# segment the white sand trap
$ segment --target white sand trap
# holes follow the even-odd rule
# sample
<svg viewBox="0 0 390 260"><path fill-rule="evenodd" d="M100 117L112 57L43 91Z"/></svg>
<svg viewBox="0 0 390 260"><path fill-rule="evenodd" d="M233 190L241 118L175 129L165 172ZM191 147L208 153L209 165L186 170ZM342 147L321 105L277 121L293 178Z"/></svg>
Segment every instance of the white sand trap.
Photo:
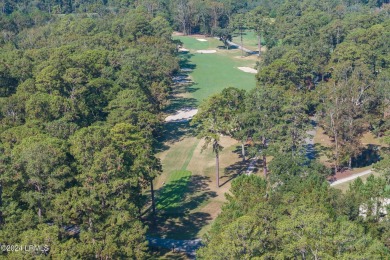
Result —
<svg viewBox="0 0 390 260"><path fill-rule="evenodd" d="M189 50L184 48L179 48L179 52L189 52Z"/></svg>
<svg viewBox="0 0 390 260"><path fill-rule="evenodd" d="M245 72L250 73L256 74L257 72L257 70L249 67L238 67L239 70L240 68L240 70Z"/></svg>
<svg viewBox="0 0 390 260"><path fill-rule="evenodd" d="M197 53L206 54L216 53L218 51L214 50L198 50Z"/></svg>
<svg viewBox="0 0 390 260"><path fill-rule="evenodd" d="M207 42L209 40L198 38L197 39L197 40L203 42Z"/></svg>
<svg viewBox="0 0 390 260"><path fill-rule="evenodd" d="M193 116L197 114L198 110L198 109L189 108L185 108L185 109L178 110L175 115L171 115L167 117L166 117L165 121L168 122L184 122L190 120Z"/></svg>

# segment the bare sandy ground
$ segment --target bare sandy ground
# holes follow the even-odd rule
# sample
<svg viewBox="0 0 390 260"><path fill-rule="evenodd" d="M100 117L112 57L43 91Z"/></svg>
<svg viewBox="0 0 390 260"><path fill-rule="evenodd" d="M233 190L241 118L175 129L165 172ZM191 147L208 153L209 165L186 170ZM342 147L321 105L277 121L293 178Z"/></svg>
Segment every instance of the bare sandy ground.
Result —
<svg viewBox="0 0 390 260"><path fill-rule="evenodd" d="M238 67L239 70L240 68L240 70L245 72L250 73L256 74L257 72L257 70L249 67Z"/></svg>
<svg viewBox="0 0 390 260"><path fill-rule="evenodd" d="M214 50L198 50L197 53L206 54L216 53L218 51Z"/></svg>
<svg viewBox="0 0 390 260"><path fill-rule="evenodd" d="M197 38L197 40L203 42L207 42L208 40L200 38Z"/></svg>
<svg viewBox="0 0 390 260"><path fill-rule="evenodd" d="M189 52L189 50L184 48L179 48L179 52Z"/></svg>
<svg viewBox="0 0 390 260"><path fill-rule="evenodd" d="M186 108L177 111L176 114L172 115L169 116L165 118L165 122L182 122L190 120L193 116L197 114L198 110L199 109L190 108Z"/></svg>

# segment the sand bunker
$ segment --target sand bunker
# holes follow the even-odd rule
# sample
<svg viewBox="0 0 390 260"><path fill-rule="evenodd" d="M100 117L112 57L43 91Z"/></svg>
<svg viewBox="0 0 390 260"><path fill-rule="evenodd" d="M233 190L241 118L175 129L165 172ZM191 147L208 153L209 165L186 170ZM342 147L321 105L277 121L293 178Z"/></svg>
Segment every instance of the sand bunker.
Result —
<svg viewBox="0 0 390 260"><path fill-rule="evenodd" d="M216 53L216 50L198 50L197 53L208 54L212 53Z"/></svg>
<svg viewBox="0 0 390 260"><path fill-rule="evenodd" d="M184 48L179 48L179 52L189 52L189 50Z"/></svg>
<svg viewBox="0 0 390 260"><path fill-rule="evenodd" d="M245 72L250 73L256 74L257 72L257 70L249 67L238 67L239 70L240 68L240 70Z"/></svg>
<svg viewBox="0 0 390 260"><path fill-rule="evenodd" d="M197 40L203 42L207 42L207 40L205 39L197 38Z"/></svg>
<svg viewBox="0 0 390 260"><path fill-rule="evenodd" d="M171 115L167 117L166 116L165 122L185 122L190 120L193 116L197 114L198 110L198 109L189 108L185 108L185 109L178 110L175 115Z"/></svg>

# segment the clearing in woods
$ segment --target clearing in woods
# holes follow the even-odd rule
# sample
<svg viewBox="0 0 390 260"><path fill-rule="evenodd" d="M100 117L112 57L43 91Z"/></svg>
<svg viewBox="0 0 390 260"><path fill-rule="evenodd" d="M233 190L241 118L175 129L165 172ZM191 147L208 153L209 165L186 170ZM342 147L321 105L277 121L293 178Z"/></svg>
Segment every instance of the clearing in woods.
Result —
<svg viewBox="0 0 390 260"><path fill-rule="evenodd" d="M166 122L163 135L162 146L158 156L161 160L163 168L163 174L156 179L154 184L156 191L157 218L156 225L150 225L149 236L178 239L190 239L199 238L208 228L210 223L218 214L225 199L224 193L228 192L231 180L241 172L245 172L248 163L242 163L237 141L228 137L221 137L221 143L224 148L220 155L221 187L216 190L215 177L215 158L210 148L202 151L203 141L196 138L188 121ZM185 83L175 87L172 103L167 109L167 115L171 115L180 110L197 107L202 100L227 87L235 87L249 90L256 86L255 75L241 71L237 67L247 67L254 68L257 59L256 55L240 58L241 51L236 49L227 50L223 48L222 43L216 39L197 36L174 36L183 42L183 48L180 53L182 78L178 79ZM202 49L202 53L197 52Z"/></svg>

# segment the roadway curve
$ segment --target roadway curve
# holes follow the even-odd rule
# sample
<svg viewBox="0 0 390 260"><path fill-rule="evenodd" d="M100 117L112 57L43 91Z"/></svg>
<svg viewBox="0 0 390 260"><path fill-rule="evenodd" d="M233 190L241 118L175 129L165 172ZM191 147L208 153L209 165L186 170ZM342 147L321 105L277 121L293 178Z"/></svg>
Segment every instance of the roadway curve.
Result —
<svg viewBox="0 0 390 260"><path fill-rule="evenodd" d="M357 178L365 175L370 174L373 172L372 169L371 169L364 171L360 173L355 174L351 176L337 180L331 183L330 186L335 186L352 180L357 179Z"/></svg>

